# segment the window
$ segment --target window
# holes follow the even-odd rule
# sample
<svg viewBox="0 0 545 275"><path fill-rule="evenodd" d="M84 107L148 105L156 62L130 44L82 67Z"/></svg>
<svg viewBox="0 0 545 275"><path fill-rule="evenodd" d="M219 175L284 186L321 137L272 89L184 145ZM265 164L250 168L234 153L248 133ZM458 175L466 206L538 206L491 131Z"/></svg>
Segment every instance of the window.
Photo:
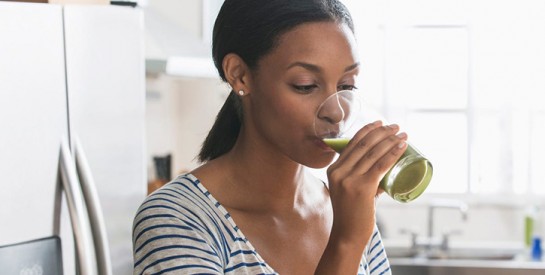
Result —
<svg viewBox="0 0 545 275"><path fill-rule="evenodd" d="M410 141L430 158L434 166L434 177L429 192L448 194L545 194L545 90L545 1L535 0L518 1L514 0L499 1L403 0L369 1L343 0L354 16L363 67L360 86L367 97L380 107L387 118L402 125L409 134Z"/></svg>

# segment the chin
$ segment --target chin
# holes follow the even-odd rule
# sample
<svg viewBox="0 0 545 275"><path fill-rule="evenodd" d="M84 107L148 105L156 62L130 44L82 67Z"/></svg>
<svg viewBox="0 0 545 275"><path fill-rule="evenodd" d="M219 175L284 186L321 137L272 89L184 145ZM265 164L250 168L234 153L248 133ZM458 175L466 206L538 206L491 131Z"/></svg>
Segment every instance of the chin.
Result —
<svg viewBox="0 0 545 275"><path fill-rule="evenodd" d="M326 167L332 163L335 158L336 153L332 152L333 153L323 154L322 156L311 159L307 159L304 163L300 163L310 168L317 169L325 168Z"/></svg>

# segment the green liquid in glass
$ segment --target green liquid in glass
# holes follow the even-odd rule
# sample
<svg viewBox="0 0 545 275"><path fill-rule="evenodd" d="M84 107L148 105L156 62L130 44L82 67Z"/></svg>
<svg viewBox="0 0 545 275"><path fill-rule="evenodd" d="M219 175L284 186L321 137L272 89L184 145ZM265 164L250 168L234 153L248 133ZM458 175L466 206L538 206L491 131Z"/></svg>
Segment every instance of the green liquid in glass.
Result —
<svg viewBox="0 0 545 275"><path fill-rule="evenodd" d="M350 140L349 138L324 138L323 140L326 145L327 145L334 150L339 153L347 146Z"/></svg>
<svg viewBox="0 0 545 275"><path fill-rule="evenodd" d="M433 173L433 168L430 162L424 157L414 148L409 143L407 149L393 167L389 170L380 183L380 187L395 200L401 202L408 202L414 200L422 194L430 183ZM349 138L327 138L322 140L334 150L339 153L349 144Z"/></svg>

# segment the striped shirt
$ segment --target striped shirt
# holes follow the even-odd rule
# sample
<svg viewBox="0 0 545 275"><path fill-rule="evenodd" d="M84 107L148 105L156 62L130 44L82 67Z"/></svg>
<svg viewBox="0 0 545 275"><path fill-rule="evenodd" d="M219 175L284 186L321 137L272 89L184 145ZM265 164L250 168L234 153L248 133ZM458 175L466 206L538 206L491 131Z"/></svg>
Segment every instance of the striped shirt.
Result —
<svg viewBox="0 0 545 275"><path fill-rule="evenodd" d="M192 174L186 174L179 177L152 194L143 202L136 215L133 226L134 274L278 274L262 258L237 226L227 211ZM391 274L390 268L377 226L362 258L358 274L374 275L385 274Z"/></svg>

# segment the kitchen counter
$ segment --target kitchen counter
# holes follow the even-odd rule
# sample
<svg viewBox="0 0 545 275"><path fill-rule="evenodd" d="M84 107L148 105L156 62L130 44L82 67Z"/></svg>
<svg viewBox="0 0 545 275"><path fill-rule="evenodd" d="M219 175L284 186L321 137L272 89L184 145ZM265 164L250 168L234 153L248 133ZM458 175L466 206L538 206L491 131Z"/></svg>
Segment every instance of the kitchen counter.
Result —
<svg viewBox="0 0 545 275"><path fill-rule="evenodd" d="M515 262L493 261L467 260L429 260L421 261L413 259L391 259L391 264L392 274L413 275L454 275L458 274L463 275L545 275L545 264L532 262Z"/></svg>
<svg viewBox="0 0 545 275"><path fill-rule="evenodd" d="M393 274L413 275L453 275L457 274L470 275L545 275L545 261L532 261L525 258L520 250L507 249L473 248L458 248L447 251L437 251L417 252L408 248L399 247L386 249L392 268Z"/></svg>

